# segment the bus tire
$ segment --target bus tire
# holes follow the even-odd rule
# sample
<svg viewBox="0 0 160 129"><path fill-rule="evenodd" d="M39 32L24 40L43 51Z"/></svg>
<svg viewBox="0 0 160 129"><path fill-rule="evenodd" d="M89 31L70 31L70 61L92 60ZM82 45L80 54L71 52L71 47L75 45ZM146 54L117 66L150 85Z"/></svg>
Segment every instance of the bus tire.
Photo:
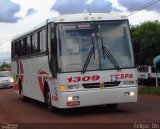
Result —
<svg viewBox="0 0 160 129"><path fill-rule="evenodd" d="M45 102L47 107L50 112L54 113L58 111L58 108L57 108L53 106L52 107L52 102L51 93L48 86L47 87L45 90Z"/></svg>
<svg viewBox="0 0 160 129"><path fill-rule="evenodd" d="M108 111L115 111L117 109L118 105L119 104L107 104L106 107Z"/></svg>
<svg viewBox="0 0 160 129"><path fill-rule="evenodd" d="M20 97L22 102L24 102L28 101L28 97L24 96L23 91L23 89L21 81L19 83L19 91Z"/></svg>
<svg viewBox="0 0 160 129"><path fill-rule="evenodd" d="M47 107L48 111L53 112L54 112L54 107L53 109L52 102L51 93L48 86L46 86L45 89L45 103Z"/></svg>

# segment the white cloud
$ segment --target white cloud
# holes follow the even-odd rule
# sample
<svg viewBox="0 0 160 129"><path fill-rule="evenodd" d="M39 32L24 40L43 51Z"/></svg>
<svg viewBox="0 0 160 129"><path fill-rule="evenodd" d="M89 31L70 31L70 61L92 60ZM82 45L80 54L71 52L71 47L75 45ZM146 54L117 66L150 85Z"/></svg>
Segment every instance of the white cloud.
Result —
<svg viewBox="0 0 160 129"><path fill-rule="evenodd" d="M25 13L26 14L28 9L31 8L32 8L38 12L42 14L50 12L50 9L55 2L57 1L55 0L13 0L11 1L19 3L21 7L21 10L18 14L17 12L17 16L21 16L25 17Z"/></svg>
<svg viewBox="0 0 160 129"><path fill-rule="evenodd" d="M15 16L16 12L20 11L20 5L12 2L9 0L0 0L0 22L13 23L15 23L20 19L22 18L20 17Z"/></svg>
<svg viewBox="0 0 160 129"><path fill-rule="evenodd" d="M13 27L17 24L16 23L12 24L2 23L0 23L0 28L4 28L2 29L0 29L0 53L1 57L0 55L1 58L3 54L3 56L7 55L3 53L10 53L11 51L11 40L14 35L16 35L16 28Z"/></svg>
<svg viewBox="0 0 160 129"><path fill-rule="evenodd" d="M27 0L11 0L12 2L17 3L21 6L21 8L20 12L16 13L16 16L22 17L24 18L20 20L16 23L12 24L4 23L0 23L0 58L2 58L2 56L9 55L8 52L9 54L11 51L11 41L14 36L18 34L20 34L31 29L33 27L43 22L48 18L53 17L58 15L58 13L54 11L51 12L50 10L55 1L56 0L33 0L35 1ZM32 8L38 12L34 14L27 17L25 17L25 16L29 8ZM3 53L7 53L8 54L5 54Z"/></svg>
<svg viewBox="0 0 160 129"><path fill-rule="evenodd" d="M130 23L134 25L142 23L146 21L153 21L158 20L158 17L159 13L156 13L152 11L144 11L146 10L142 11L136 14L130 16L129 19Z"/></svg>
<svg viewBox="0 0 160 129"><path fill-rule="evenodd" d="M119 2L117 1L119 0L110 0L108 1L112 2L112 7L116 8L122 11L126 11L127 9L125 7L121 6Z"/></svg>
<svg viewBox="0 0 160 129"><path fill-rule="evenodd" d="M91 4L92 1L93 3L93 0L87 0L86 3L87 4Z"/></svg>
<svg viewBox="0 0 160 129"><path fill-rule="evenodd" d="M42 22L43 22L48 18L53 17L59 15L59 13L53 10L52 12L51 9L56 1L57 0L11 0L11 1L20 5L20 11L15 14L15 16L24 18L22 19L21 19L16 23L8 24L10 23L0 23L0 57L1 59L2 55L10 55L8 54L3 54L6 53L10 53L11 51L10 44L11 40L15 35L20 34L26 31ZM130 23L134 25L137 24L138 24L147 20L149 20L153 21L157 19L159 14L154 12L148 11L142 11L138 13L133 15L130 17L129 18ZM112 2L112 7L122 11L123 12L118 12L125 15L131 14L129 13L131 12L127 12L127 9L121 5L119 4L118 0L105 0ZM26 17L26 14L28 10L28 9L32 8L37 12ZM86 4L89 4L94 3L92 2L96 0L86 0Z"/></svg>
<svg viewBox="0 0 160 129"><path fill-rule="evenodd" d="M0 52L3 53L7 52L11 52L10 48L9 50L10 46L10 42L6 41L0 40Z"/></svg>
<svg viewBox="0 0 160 129"><path fill-rule="evenodd" d="M29 16L35 14L37 12L32 8L28 9L28 10L25 16Z"/></svg>

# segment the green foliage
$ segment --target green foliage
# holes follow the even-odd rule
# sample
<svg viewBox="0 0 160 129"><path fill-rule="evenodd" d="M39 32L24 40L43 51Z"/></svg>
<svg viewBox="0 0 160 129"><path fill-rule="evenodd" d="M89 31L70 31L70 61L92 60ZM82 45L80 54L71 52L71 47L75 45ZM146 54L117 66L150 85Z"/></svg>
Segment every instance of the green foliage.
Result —
<svg viewBox="0 0 160 129"><path fill-rule="evenodd" d="M141 94L147 94L160 95L160 87L156 88L157 87L140 87L138 92Z"/></svg>
<svg viewBox="0 0 160 129"><path fill-rule="evenodd" d="M1 71L5 68L10 68L11 65L4 62L3 63L0 67L0 71Z"/></svg>
<svg viewBox="0 0 160 129"><path fill-rule="evenodd" d="M133 26L131 26L131 32L132 38L139 38L140 40L140 51L139 55L140 65L153 65L153 58L158 55L160 55L160 22L156 21L152 22L145 22L139 25Z"/></svg>

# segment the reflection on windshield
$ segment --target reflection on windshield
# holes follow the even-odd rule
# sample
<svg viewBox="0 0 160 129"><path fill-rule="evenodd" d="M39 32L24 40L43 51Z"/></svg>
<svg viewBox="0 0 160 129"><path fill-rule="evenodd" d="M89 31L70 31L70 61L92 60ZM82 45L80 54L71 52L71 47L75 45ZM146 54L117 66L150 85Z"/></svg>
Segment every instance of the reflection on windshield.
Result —
<svg viewBox="0 0 160 129"><path fill-rule="evenodd" d="M90 51L93 46L92 41L92 35L94 32L93 28L91 28L90 24L77 24L79 25L73 24L75 25L60 25L59 27L61 39L61 45L60 62L61 71L65 72L70 71L81 71L87 58ZM87 70L97 70L99 65L99 62L94 60L94 56L92 56L88 65ZM97 57L98 59L98 52L95 51L95 58Z"/></svg>
<svg viewBox="0 0 160 129"><path fill-rule="evenodd" d="M134 67L134 63L132 50L129 31L128 23L125 21L117 21L113 22L98 22L91 25L91 23L85 23L63 24L59 24L60 45L59 62L59 67L61 70L61 72L65 72L80 71L82 70L89 53L93 46L93 41L95 46L94 55L95 56L92 55L86 70L90 70L111 69L115 69L115 67L109 58L105 55L104 54L102 50L102 38L103 40L103 46L108 49L113 58L120 68L125 68ZM106 56L105 58L103 57Z"/></svg>
<svg viewBox="0 0 160 129"><path fill-rule="evenodd" d="M112 22L108 23L104 23L98 24L99 32L99 34L103 40L103 44L110 52L113 57L116 61L118 65L122 68L130 67L134 67L134 64L132 50L129 33L129 29L126 23L127 22ZM108 58L102 58L103 54L103 53L101 50L100 52L101 68L104 69L110 69L115 67L111 63ZM99 44L100 48L102 48L102 44ZM99 37L99 42L101 42L101 40Z"/></svg>
<svg viewBox="0 0 160 129"><path fill-rule="evenodd" d="M101 38L102 45L102 49L104 60L105 58L105 54L115 68L118 70L122 70L121 69L117 62L112 55L106 46L104 46L103 42L103 38Z"/></svg>

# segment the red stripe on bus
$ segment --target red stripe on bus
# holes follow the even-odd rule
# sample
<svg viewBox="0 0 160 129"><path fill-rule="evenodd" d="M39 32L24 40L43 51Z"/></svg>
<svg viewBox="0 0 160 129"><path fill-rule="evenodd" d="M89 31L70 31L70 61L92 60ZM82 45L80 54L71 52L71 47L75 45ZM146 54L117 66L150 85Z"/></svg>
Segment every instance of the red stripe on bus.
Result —
<svg viewBox="0 0 160 129"><path fill-rule="evenodd" d="M23 70L23 65L20 61L20 79L23 84L23 77L24 79Z"/></svg>
<svg viewBox="0 0 160 129"><path fill-rule="evenodd" d="M16 77L16 84L14 86L16 90L19 90L19 81L20 79L22 84L23 82L23 77L24 79L23 70L23 66L22 62L18 61L20 62L17 61L17 65L18 63L17 67L19 67L16 69L19 69L17 74L19 75L15 75L19 77Z"/></svg>
<svg viewBox="0 0 160 129"><path fill-rule="evenodd" d="M43 79L43 75L48 75L48 73L44 71L40 71L39 74L42 74L38 77L38 81L39 83L40 89L44 97L44 86Z"/></svg>

